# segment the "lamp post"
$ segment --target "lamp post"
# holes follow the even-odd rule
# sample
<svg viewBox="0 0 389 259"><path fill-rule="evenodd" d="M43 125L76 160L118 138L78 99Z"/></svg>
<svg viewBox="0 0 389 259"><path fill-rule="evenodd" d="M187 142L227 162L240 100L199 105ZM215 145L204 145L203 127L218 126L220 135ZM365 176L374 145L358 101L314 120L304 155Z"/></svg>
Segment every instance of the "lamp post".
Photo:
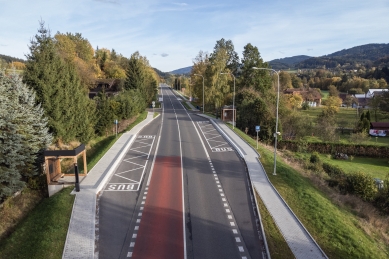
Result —
<svg viewBox="0 0 389 259"><path fill-rule="evenodd" d="M203 115L204 113L205 108L204 103L204 76L199 74L193 74L196 76L201 76L203 80Z"/></svg>
<svg viewBox="0 0 389 259"><path fill-rule="evenodd" d="M280 133L278 131L278 117L279 99L279 74L276 70L268 68L262 68L252 67L252 69L261 70L267 70L272 71L276 73L278 78L277 98L276 109L276 126L274 136L275 140L274 153L274 170L273 175L276 175L276 157L277 141L277 137Z"/></svg>
<svg viewBox="0 0 389 259"><path fill-rule="evenodd" d="M234 86L233 101L233 130L236 122L235 108L235 104L234 106L235 102L235 76L231 73L222 73L222 72L219 74L231 74L233 76L234 80Z"/></svg>

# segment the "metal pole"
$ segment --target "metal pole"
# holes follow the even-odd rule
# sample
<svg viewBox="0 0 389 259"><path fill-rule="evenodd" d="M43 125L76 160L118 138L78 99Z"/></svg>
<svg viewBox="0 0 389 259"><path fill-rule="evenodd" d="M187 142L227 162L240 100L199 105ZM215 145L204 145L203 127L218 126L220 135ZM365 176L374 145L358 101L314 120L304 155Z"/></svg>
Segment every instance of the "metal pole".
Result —
<svg viewBox="0 0 389 259"><path fill-rule="evenodd" d="M79 192L80 191L79 178L78 166L76 162L74 165L75 175L75 186L76 192Z"/></svg>
<svg viewBox="0 0 389 259"><path fill-rule="evenodd" d="M277 94L277 98L276 115L276 123L275 138L275 142L274 159L274 170L273 175L276 175L276 159L277 145L278 127L278 117L279 99L279 74L274 70L276 73L278 77L278 83Z"/></svg>
<svg viewBox="0 0 389 259"><path fill-rule="evenodd" d="M233 102L233 130L236 122L236 118L235 105L235 76L232 74L234 78L234 87Z"/></svg>
<svg viewBox="0 0 389 259"><path fill-rule="evenodd" d="M279 99L279 74L276 70L268 68L262 68L252 67L252 69L261 70L267 70L272 71L276 73L278 78L277 95L276 112L276 126L274 136L275 140L274 151L274 168L273 175L276 175L276 153L277 145L278 127L278 117Z"/></svg>
<svg viewBox="0 0 389 259"><path fill-rule="evenodd" d="M258 130L257 133L257 147L256 147L258 150Z"/></svg>

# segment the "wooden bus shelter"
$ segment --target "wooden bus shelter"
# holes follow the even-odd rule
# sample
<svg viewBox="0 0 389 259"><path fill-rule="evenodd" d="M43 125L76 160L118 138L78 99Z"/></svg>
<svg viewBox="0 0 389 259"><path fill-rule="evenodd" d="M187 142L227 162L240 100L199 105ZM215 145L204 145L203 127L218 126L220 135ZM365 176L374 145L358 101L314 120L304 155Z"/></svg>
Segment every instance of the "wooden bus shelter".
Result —
<svg viewBox="0 0 389 259"><path fill-rule="evenodd" d="M84 173L80 176L85 176L87 173L87 168L86 153L85 146L86 145L82 144L73 150L44 150L45 164L45 171L47 178L47 183L49 184L52 182L57 182L59 178L63 176L61 169L61 165L60 163L61 159L66 158L72 158L74 163L77 164L77 160L80 155L83 155ZM66 174L69 176L74 176L74 174Z"/></svg>

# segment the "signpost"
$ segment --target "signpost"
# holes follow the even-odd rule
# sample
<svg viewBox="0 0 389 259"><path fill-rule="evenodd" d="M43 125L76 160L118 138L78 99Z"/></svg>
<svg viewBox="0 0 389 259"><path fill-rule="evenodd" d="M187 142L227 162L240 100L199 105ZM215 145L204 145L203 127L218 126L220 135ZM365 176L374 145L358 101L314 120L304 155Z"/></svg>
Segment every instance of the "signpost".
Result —
<svg viewBox="0 0 389 259"><path fill-rule="evenodd" d="M260 126L256 126L255 128L257 135L257 147L256 147L258 150L258 133L260 130Z"/></svg>
<svg viewBox="0 0 389 259"><path fill-rule="evenodd" d="M153 112L154 114L155 101L152 101Z"/></svg>

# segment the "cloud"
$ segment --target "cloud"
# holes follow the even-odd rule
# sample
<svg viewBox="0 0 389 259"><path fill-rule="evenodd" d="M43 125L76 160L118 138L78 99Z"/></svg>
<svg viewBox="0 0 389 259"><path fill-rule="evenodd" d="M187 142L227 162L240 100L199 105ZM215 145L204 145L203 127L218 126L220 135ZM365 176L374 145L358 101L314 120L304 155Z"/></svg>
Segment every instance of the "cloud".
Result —
<svg viewBox="0 0 389 259"><path fill-rule="evenodd" d="M174 5L183 6L188 6L188 4L186 3L173 3Z"/></svg>
<svg viewBox="0 0 389 259"><path fill-rule="evenodd" d="M313 51L313 48L308 48L307 51Z"/></svg>
<svg viewBox="0 0 389 259"><path fill-rule="evenodd" d="M161 55L162 57L166 57L170 54L165 53L162 53Z"/></svg>

